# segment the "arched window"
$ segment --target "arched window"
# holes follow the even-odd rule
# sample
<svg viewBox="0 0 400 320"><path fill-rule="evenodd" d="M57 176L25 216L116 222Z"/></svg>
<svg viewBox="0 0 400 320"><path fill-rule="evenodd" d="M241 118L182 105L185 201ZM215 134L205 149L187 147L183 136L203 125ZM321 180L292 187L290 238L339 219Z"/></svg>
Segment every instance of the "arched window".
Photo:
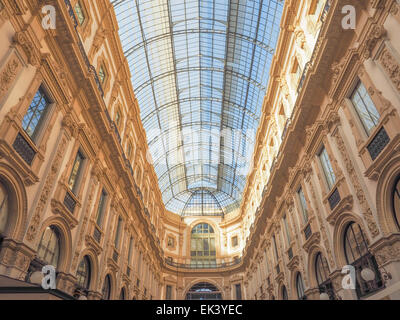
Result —
<svg viewBox="0 0 400 320"><path fill-rule="evenodd" d="M125 288L122 288L121 291L120 295L119 300L125 300L126 299L126 295Z"/></svg>
<svg viewBox="0 0 400 320"><path fill-rule="evenodd" d="M80 288L85 289L89 289L90 281L91 270L90 265L90 260L88 256L85 256L82 260L78 267L77 272L77 284Z"/></svg>
<svg viewBox="0 0 400 320"><path fill-rule="evenodd" d="M329 277L330 272L328 264L326 258L320 252L316 255L315 262L315 275L318 285L320 293L327 293L330 299L333 300L335 299L333 287L332 283Z"/></svg>
<svg viewBox="0 0 400 320"><path fill-rule="evenodd" d="M222 300L222 295L220 291L217 287L212 284L204 282L195 285L191 287L191 288L186 295L186 300Z"/></svg>
<svg viewBox="0 0 400 320"><path fill-rule="evenodd" d="M59 261L60 249L60 236L59 232L57 228L53 226L47 227L42 236L39 245L37 255L40 260L47 265L53 265L56 269Z"/></svg>
<svg viewBox="0 0 400 320"><path fill-rule="evenodd" d="M298 298L300 300L306 300L306 298L304 286L303 280L301 275L299 271L296 276L296 286Z"/></svg>
<svg viewBox="0 0 400 320"><path fill-rule="evenodd" d="M105 278L102 290L102 299L105 300L110 300L111 292L111 280L110 275L107 275Z"/></svg>
<svg viewBox="0 0 400 320"><path fill-rule="evenodd" d="M352 222L346 228L344 236L344 249L347 263L355 267L356 275L356 290L359 298L383 288L383 282L375 258L369 251L365 235L359 224ZM374 273L375 277L373 280L367 281L360 275L364 269L368 269Z"/></svg>
<svg viewBox="0 0 400 320"><path fill-rule="evenodd" d="M400 175L397 179L393 192L393 204L394 216L398 227L400 230ZM0 230L1 232L1 228Z"/></svg>
<svg viewBox="0 0 400 320"><path fill-rule="evenodd" d="M2 184L0 180L0 242L2 238L6 229L8 218L9 205L8 198L8 193L6 188L3 183Z"/></svg>
<svg viewBox="0 0 400 320"><path fill-rule="evenodd" d="M318 253L316 257L315 263L315 267L316 277L318 285L320 285L329 280L329 268L326 260L322 255L321 253Z"/></svg>
<svg viewBox="0 0 400 320"><path fill-rule="evenodd" d="M282 291L282 300L288 300L288 295L286 287L283 285L282 288L281 293Z"/></svg>
<svg viewBox="0 0 400 320"><path fill-rule="evenodd" d="M216 264L216 255L215 234L213 228L209 224L204 223L196 225L192 230L191 235L191 261L192 265L199 267L214 267Z"/></svg>

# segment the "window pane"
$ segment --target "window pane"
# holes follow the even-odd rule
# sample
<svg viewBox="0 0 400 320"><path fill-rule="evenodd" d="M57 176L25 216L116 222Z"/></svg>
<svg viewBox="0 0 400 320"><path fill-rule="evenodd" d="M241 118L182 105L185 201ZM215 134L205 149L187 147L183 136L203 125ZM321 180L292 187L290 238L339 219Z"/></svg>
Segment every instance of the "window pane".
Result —
<svg viewBox="0 0 400 320"><path fill-rule="evenodd" d="M47 227L42 236L38 249L38 258L47 264L52 266L57 267L59 255L59 237L55 228L53 227Z"/></svg>
<svg viewBox="0 0 400 320"><path fill-rule="evenodd" d="M304 194L302 190L302 188L300 188L298 192L298 194L300 202L303 215L304 221L306 224L308 221L308 210L307 205Z"/></svg>
<svg viewBox="0 0 400 320"><path fill-rule="evenodd" d="M397 184L396 184L393 196L393 203L395 218L399 228L400 228L400 177L397 181Z"/></svg>
<svg viewBox="0 0 400 320"><path fill-rule="evenodd" d="M78 185L78 181L80 174L84 158L82 154L81 154L79 150L75 159L74 163L69 180L69 183L68 183L70 190L74 193L75 193Z"/></svg>
<svg viewBox="0 0 400 320"><path fill-rule="evenodd" d="M74 8L75 10L76 16L79 23L81 25L83 24L85 20L85 16L81 6L80 2L77 2Z"/></svg>
<svg viewBox="0 0 400 320"><path fill-rule="evenodd" d="M106 195L107 195L105 191L103 190L100 196L99 206L98 207L97 214L97 218L96 222L98 226L101 226L103 218L104 206Z"/></svg>
<svg viewBox="0 0 400 320"><path fill-rule="evenodd" d="M352 95L351 100L366 131L367 135L369 135L373 129L379 122L380 115L375 106L367 90L361 81L359 83Z"/></svg>
<svg viewBox="0 0 400 320"><path fill-rule="evenodd" d="M328 156L327 152L325 148L323 148L320 154L320 159L321 163L324 173L328 186L329 189L331 189L335 183L336 178L332 168L331 163Z"/></svg>
<svg viewBox="0 0 400 320"><path fill-rule="evenodd" d="M50 104L50 100L42 88L41 86L36 93L22 121L22 127L27 134L34 140L39 132L40 126L44 118Z"/></svg>
<svg viewBox="0 0 400 320"><path fill-rule="evenodd" d="M115 240L114 244L117 249L119 246L120 234L121 232L122 220L120 216L118 219L118 221L116 233Z"/></svg>

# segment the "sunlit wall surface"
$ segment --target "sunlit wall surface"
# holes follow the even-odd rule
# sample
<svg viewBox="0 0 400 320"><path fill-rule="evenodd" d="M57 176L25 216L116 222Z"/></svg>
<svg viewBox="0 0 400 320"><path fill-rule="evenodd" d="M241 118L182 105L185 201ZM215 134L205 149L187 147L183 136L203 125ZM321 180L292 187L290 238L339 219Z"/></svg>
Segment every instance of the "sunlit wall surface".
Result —
<svg viewBox="0 0 400 320"><path fill-rule="evenodd" d="M239 206L253 152L254 140L268 81L270 65L279 34L283 5L283 1L277 0L254 1L250 0L217 1L191 0L118 0L113 2L120 29L119 33L131 72L133 86L138 100L151 154L166 208L173 212L184 215L224 215Z"/></svg>

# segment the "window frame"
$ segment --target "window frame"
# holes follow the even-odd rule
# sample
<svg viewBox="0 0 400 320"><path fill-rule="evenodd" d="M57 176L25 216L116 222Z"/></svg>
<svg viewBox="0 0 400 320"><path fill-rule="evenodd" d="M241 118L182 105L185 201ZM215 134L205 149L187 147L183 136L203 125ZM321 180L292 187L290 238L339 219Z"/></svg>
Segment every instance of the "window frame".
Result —
<svg viewBox="0 0 400 320"><path fill-rule="evenodd" d="M393 217L397 226L397 227L400 231L400 174L395 181L392 193L392 203ZM397 193L398 201L399 204L397 209L399 211L397 212L396 210L395 199Z"/></svg>
<svg viewBox="0 0 400 320"><path fill-rule="evenodd" d="M54 266L56 269L59 264L60 264L61 252L62 248L61 247L61 233L57 226L51 225L47 227L46 227L42 233L39 243L37 251L37 256L39 260L45 264ZM46 257L49 252L49 245L52 239L53 235L57 236L56 237L57 251L55 252L50 252L52 256L51 261L48 259ZM42 245L42 241L44 241L44 236L47 231L47 230L51 230L51 237L46 246ZM45 251L44 256L43 256L39 253L42 249L43 247ZM55 262L54 260L55 256L57 257Z"/></svg>
<svg viewBox="0 0 400 320"><path fill-rule="evenodd" d="M81 288L89 291L91 279L91 262L89 256L85 255L78 266L76 274L77 280L77 285ZM87 269L87 273L84 279L84 283L80 283L79 278L80 274L79 271L82 264L82 263L86 263Z"/></svg>
<svg viewBox="0 0 400 320"><path fill-rule="evenodd" d="M101 229L102 229L104 220L104 214L106 209L107 203L108 194L105 188L103 187L101 190L96 211L96 225Z"/></svg>
<svg viewBox="0 0 400 320"><path fill-rule="evenodd" d="M69 190L70 191L76 196L77 196L79 192L79 188L81 184L82 180L86 157L81 148L80 147L76 153L73 164L70 171L70 175L69 176L67 185ZM74 168L78 158L79 155L81 158L81 162L80 162L78 170L75 177L75 180L72 187L71 186L71 181L72 175L74 171Z"/></svg>
<svg viewBox="0 0 400 320"><path fill-rule="evenodd" d="M83 4L81 0L77 0L74 6L73 5L74 14L78 23L78 24L80 27L84 27L87 23L88 17L87 11L85 5ZM83 21L81 22L79 18L77 11L76 13L76 8L78 5L80 9L83 17Z"/></svg>
<svg viewBox="0 0 400 320"><path fill-rule="evenodd" d="M38 146L43 136L44 130L47 126L47 122L51 117L52 111L54 110L55 100L47 88L46 84L43 81L38 87L35 92L34 97L33 97L23 115L22 114L21 128L26 136L30 139L35 146ZM47 104L38 121L32 134L29 134L27 130L29 128L24 128L24 120L27 115L30 108L36 96L40 90L46 99ZM33 116L32 116L28 123L30 124ZM43 99L41 97L40 101Z"/></svg>
<svg viewBox="0 0 400 320"><path fill-rule="evenodd" d="M296 277L296 289L297 295L299 300L304 300L306 299L305 288L301 273L299 272L297 272ZM302 295L299 294L302 293Z"/></svg>
<svg viewBox="0 0 400 320"><path fill-rule="evenodd" d="M363 130L363 134L365 134L367 139L372 136L375 131L379 126L381 118L381 114L376 105L376 102L374 101L367 88L361 79L358 79L349 94L347 98L350 103L358 121L360 122L360 126ZM365 89L366 93L371 101L374 108L375 108L376 112L379 116L376 123L371 115L371 113L360 94L358 93L362 100L363 100L363 104L370 117L370 121L375 125L368 129L363 117L361 116L359 108L355 102L353 98L361 86Z"/></svg>
<svg viewBox="0 0 400 320"><path fill-rule="evenodd" d="M104 279L102 290L102 300L110 300L111 298L111 294L112 284L111 277L108 273ZM107 297L105 297L105 293L107 293ZM106 290L107 289L109 290Z"/></svg>
<svg viewBox="0 0 400 320"><path fill-rule="evenodd" d="M325 179L325 183L328 190L329 191L331 191L335 185L337 181L337 178L333 168L332 163L327 150L326 146L323 144L320 149L317 155L321 169ZM329 169L324 166L325 161L324 163L322 156L323 154L327 156L323 158L328 163L330 168L330 172L325 171ZM330 178L329 180L328 176L328 173ZM333 177L333 181L329 181L331 180Z"/></svg>
<svg viewBox="0 0 400 320"><path fill-rule="evenodd" d="M302 186L300 186L297 190L296 195L297 193L298 200L300 204L300 208L302 212L302 219L304 224L306 224L309 222L309 218L307 201L305 197L304 191ZM304 199L304 204L303 202Z"/></svg>

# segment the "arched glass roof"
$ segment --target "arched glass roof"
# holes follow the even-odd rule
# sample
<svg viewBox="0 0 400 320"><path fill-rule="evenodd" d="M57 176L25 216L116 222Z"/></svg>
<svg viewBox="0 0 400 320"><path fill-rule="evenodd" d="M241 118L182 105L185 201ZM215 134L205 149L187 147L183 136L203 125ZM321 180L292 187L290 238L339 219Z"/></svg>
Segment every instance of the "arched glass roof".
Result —
<svg viewBox="0 0 400 320"><path fill-rule="evenodd" d="M124 52L131 71L133 87L140 106L142 122L146 131L149 147L166 208L175 213L189 215L223 215L239 206L253 152L255 136L268 81L270 66L280 29L283 1L279 0L136 0L114 0L113 3L119 25L119 32Z"/></svg>

